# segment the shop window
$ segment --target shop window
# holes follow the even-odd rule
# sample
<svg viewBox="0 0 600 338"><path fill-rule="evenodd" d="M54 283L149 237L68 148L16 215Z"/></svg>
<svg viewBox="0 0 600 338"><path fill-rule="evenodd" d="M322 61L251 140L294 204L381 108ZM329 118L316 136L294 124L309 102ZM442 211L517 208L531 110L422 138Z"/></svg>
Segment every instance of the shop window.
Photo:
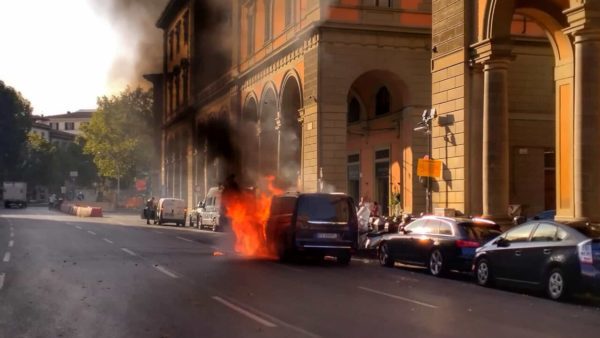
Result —
<svg viewBox="0 0 600 338"><path fill-rule="evenodd" d="M357 204L359 200L360 190L360 154L353 154L348 156L347 167L348 191L348 195L352 197Z"/></svg>

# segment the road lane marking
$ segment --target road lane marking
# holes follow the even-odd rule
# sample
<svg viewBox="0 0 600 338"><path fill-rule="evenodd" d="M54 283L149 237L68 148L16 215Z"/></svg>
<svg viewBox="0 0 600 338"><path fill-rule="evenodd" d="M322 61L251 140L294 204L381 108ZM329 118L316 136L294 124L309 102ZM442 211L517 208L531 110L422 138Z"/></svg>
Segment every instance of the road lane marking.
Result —
<svg viewBox="0 0 600 338"><path fill-rule="evenodd" d="M172 278L180 278L177 275L165 268L159 265L154 265L155 268L161 272Z"/></svg>
<svg viewBox="0 0 600 338"><path fill-rule="evenodd" d="M252 313L222 298L217 296L213 296L212 298L216 301L245 316L267 327L275 328L277 325Z"/></svg>
<svg viewBox="0 0 600 338"><path fill-rule="evenodd" d="M10 252L6 252L3 259L3 262L7 263L9 262L11 257L11 253Z"/></svg>
<svg viewBox="0 0 600 338"><path fill-rule="evenodd" d="M76 225L75 228L79 230L82 230L82 227Z"/></svg>
<svg viewBox="0 0 600 338"><path fill-rule="evenodd" d="M187 238L177 236L176 238L187 242L192 242L194 241Z"/></svg>
<svg viewBox="0 0 600 338"><path fill-rule="evenodd" d="M106 242L110 244L114 244L114 242L106 238L102 239Z"/></svg>
<svg viewBox="0 0 600 338"><path fill-rule="evenodd" d="M96 233L92 231L87 231L88 233L92 235L96 235Z"/></svg>
<svg viewBox="0 0 600 338"><path fill-rule="evenodd" d="M14 237L14 233L12 231L10 234L10 237Z"/></svg>
<svg viewBox="0 0 600 338"><path fill-rule="evenodd" d="M0 289L1 291L4 285L5 275L4 273L3 273L1 274L0 275Z"/></svg>
<svg viewBox="0 0 600 338"><path fill-rule="evenodd" d="M434 309L438 309L438 306L419 301L399 296L391 294L377 290L361 286L357 287L364 291L365 291L377 294L406 302L412 303L418 305Z"/></svg>
<svg viewBox="0 0 600 338"><path fill-rule="evenodd" d="M10 240L8 246L9 247L13 247L14 245L14 240Z"/></svg>
<svg viewBox="0 0 600 338"><path fill-rule="evenodd" d="M121 250L127 253L132 256L136 256L138 255L134 252L126 248L121 248Z"/></svg>

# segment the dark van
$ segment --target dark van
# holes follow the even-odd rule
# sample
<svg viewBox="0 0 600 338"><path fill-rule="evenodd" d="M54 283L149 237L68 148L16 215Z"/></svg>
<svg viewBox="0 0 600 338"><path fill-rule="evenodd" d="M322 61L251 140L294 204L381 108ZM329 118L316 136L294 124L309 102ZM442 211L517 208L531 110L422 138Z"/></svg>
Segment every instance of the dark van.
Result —
<svg viewBox="0 0 600 338"><path fill-rule="evenodd" d="M358 230L358 221L352 199L345 194L323 193L293 193L273 197L269 216L266 227L266 233L267 241L276 253L281 261L286 261L294 255L335 256L340 264L347 265L351 259L351 253L357 248Z"/></svg>

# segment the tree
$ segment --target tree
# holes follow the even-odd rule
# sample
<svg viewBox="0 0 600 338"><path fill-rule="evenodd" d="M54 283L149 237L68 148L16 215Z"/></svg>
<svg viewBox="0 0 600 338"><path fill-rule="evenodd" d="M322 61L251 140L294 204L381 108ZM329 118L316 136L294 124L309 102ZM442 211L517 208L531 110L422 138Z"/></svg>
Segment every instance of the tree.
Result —
<svg viewBox="0 0 600 338"><path fill-rule="evenodd" d="M13 179L22 163L22 153L27 141L27 135L31 127L31 116L32 109L30 102L23 97L20 92L11 87L6 86L4 82L0 81L0 181L7 179Z"/></svg>
<svg viewBox="0 0 600 338"><path fill-rule="evenodd" d="M120 189L121 179L134 177L138 174L147 172L150 168L152 158L156 155L152 140L153 134L152 91L145 91L140 88L133 90L128 88L116 96L98 98L98 111L93 115L89 124L83 128L84 152L93 156L96 165L100 176L117 179L117 195Z"/></svg>

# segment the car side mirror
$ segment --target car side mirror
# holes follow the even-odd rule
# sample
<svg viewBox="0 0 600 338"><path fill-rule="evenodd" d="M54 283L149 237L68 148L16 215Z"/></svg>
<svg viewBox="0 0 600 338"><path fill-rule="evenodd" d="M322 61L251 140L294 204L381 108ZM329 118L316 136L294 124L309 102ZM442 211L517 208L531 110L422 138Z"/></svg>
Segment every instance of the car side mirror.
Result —
<svg viewBox="0 0 600 338"><path fill-rule="evenodd" d="M495 244L499 247L509 247L511 243L504 238L501 238L497 240Z"/></svg>

